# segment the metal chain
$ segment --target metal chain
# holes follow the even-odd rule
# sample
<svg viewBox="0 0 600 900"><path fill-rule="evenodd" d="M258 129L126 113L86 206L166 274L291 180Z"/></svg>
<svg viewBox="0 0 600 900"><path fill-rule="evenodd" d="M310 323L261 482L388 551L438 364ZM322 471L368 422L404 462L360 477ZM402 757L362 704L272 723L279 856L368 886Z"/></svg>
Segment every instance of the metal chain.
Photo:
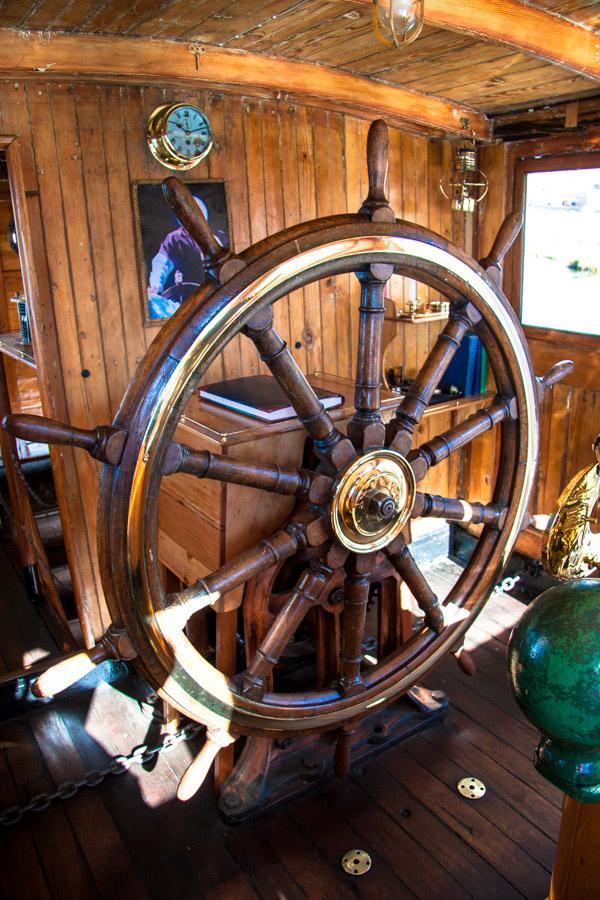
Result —
<svg viewBox="0 0 600 900"><path fill-rule="evenodd" d="M34 555L37 566L43 571L47 579L53 583L55 590L58 590L56 579L53 572L48 563L47 557L41 554L39 546L33 541L27 529L22 522L15 519L10 506L0 491L0 505L4 511L8 519L9 523L15 530L20 532Z"/></svg>
<svg viewBox="0 0 600 900"><path fill-rule="evenodd" d="M33 488L27 480L27 479L22 468L20 459L15 454L11 447L9 452L13 465L18 476L24 485L26 490L35 502L39 505L41 509L54 509L56 504L44 501L41 497Z"/></svg>
<svg viewBox="0 0 600 900"><path fill-rule="evenodd" d="M495 586L494 592L510 592L520 580L522 575L517 574L513 576L508 576L503 579L500 583Z"/></svg>
<svg viewBox="0 0 600 900"><path fill-rule="evenodd" d="M7 827L17 824L27 812L43 812L56 800L68 800L84 787L92 788L98 786L107 776L125 774L134 763L142 765L147 763L160 753L169 751L182 741L189 741L206 727L192 721L174 734L164 736L159 744L150 748L144 744L137 747L128 755L116 755L104 768L88 770L77 780L64 782L51 793L41 793L34 796L26 804L7 808L0 813L0 825Z"/></svg>

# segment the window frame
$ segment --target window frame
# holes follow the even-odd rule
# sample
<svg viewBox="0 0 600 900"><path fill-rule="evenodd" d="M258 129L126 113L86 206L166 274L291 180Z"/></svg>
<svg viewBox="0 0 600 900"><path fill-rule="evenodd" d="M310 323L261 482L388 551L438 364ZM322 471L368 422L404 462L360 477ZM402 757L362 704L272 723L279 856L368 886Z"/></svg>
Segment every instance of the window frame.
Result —
<svg viewBox="0 0 600 900"><path fill-rule="evenodd" d="M513 174L513 208L524 210L526 178L528 173L559 171L573 169L600 168L600 147L596 144L589 148L583 146L581 151L567 150L563 151L559 149L536 153L535 144L528 153L515 155ZM523 274L524 225L515 247L508 284L511 301L520 321L527 339L544 340L596 351L600 350L600 335L547 328L543 326L524 325L522 321L522 296Z"/></svg>

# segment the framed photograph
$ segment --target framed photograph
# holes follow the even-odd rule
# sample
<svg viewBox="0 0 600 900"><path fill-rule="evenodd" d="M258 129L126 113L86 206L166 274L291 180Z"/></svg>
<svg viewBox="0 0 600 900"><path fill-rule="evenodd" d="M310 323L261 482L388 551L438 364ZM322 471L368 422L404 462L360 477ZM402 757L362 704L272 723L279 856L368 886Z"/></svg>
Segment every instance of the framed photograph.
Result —
<svg viewBox="0 0 600 900"><path fill-rule="evenodd" d="M134 182L134 202L141 287L146 325L155 325L169 318L179 307L205 280L202 251L173 213L164 197L160 180ZM216 180L185 182L208 221L218 241L226 247L230 241L230 228L225 182Z"/></svg>

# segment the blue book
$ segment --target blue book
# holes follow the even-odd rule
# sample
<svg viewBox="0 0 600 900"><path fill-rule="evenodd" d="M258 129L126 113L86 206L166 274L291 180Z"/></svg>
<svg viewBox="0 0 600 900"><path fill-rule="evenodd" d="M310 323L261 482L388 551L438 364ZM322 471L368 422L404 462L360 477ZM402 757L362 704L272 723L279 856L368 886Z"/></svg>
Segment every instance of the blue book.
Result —
<svg viewBox="0 0 600 900"><path fill-rule="evenodd" d="M442 384L447 385L452 385L456 387L466 396L480 392L480 380L476 381L477 359L481 343L477 335L468 332L464 337L459 347L442 378ZM480 378L481 368L478 373Z"/></svg>

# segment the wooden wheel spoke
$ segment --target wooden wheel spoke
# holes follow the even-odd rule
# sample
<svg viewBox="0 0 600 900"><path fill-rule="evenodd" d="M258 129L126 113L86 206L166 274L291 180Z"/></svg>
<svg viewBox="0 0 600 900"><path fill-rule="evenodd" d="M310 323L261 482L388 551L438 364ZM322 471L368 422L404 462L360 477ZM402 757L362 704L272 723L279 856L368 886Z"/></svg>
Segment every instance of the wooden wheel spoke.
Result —
<svg viewBox="0 0 600 900"><path fill-rule="evenodd" d="M347 696L363 690L363 683L360 672L364 652L363 647L370 582L370 568L375 559L368 555L355 560L354 565L348 569L344 585L344 605L342 621L342 645L338 689L342 695Z"/></svg>
<svg viewBox="0 0 600 900"><path fill-rule="evenodd" d="M316 451L324 460L329 461L332 449L344 437L336 427L287 347L286 343L274 328L272 311L269 307L253 319L244 328L244 332L254 343L260 353L262 361L266 364L286 395L305 429L314 442Z"/></svg>
<svg viewBox="0 0 600 900"><path fill-rule="evenodd" d="M363 432L368 426L380 422L382 370L382 342L385 307L384 291L386 283L392 273L392 267L380 265L371 265L366 272L357 273L361 286L361 300L359 310L359 326L357 368L354 403L356 412L348 425L347 432L349 437L357 447L361 447Z"/></svg>
<svg viewBox="0 0 600 900"><path fill-rule="evenodd" d="M452 308L448 322L438 337L425 362L411 385L397 410L392 426L397 432L390 447L406 455L410 448L413 433L430 401L437 386L459 347L462 339L472 324L481 317L470 304L457 308Z"/></svg>
<svg viewBox="0 0 600 900"><path fill-rule="evenodd" d="M199 610L214 604L224 595L269 568L282 562L292 556L302 547L307 545L307 528L301 524L293 522L287 527L260 541L254 546L206 577L197 581L183 591L169 595L167 607L160 616L161 622L175 628L183 628L191 616Z"/></svg>
<svg viewBox="0 0 600 900"><path fill-rule="evenodd" d="M439 633L444 629L444 615L438 599L420 570L403 538L399 536L385 551L386 555L411 592L420 608L424 613L426 624L433 630Z"/></svg>
<svg viewBox="0 0 600 900"><path fill-rule="evenodd" d="M272 464L255 464L243 460L233 459L224 455L207 451L196 451L181 444L173 443L168 451L163 469L163 474L185 473L194 475L200 478L207 478L256 488L280 494L304 497L308 495L312 483L316 476L312 471L288 469Z"/></svg>
<svg viewBox="0 0 600 900"><path fill-rule="evenodd" d="M424 493L417 493L411 514L412 518L425 517L432 517L475 524L484 524L496 529L501 529L505 521L507 509L495 504L485 504L478 502L472 502Z"/></svg>
<svg viewBox="0 0 600 900"><path fill-rule="evenodd" d="M490 430L496 425L506 419L514 419L516 415L516 400L512 398L497 397L487 408L480 410L468 417L462 422L442 434L435 437L408 455L408 460L412 467L417 481L421 481L425 476L429 468L438 464L482 434Z"/></svg>
<svg viewBox="0 0 600 900"><path fill-rule="evenodd" d="M314 561L301 575L286 602L276 617L246 670L235 678L240 688L240 692L257 700L264 694L266 680L279 660L283 652L292 640L296 631L311 607L318 603L324 590L331 580L333 572L328 566Z"/></svg>

